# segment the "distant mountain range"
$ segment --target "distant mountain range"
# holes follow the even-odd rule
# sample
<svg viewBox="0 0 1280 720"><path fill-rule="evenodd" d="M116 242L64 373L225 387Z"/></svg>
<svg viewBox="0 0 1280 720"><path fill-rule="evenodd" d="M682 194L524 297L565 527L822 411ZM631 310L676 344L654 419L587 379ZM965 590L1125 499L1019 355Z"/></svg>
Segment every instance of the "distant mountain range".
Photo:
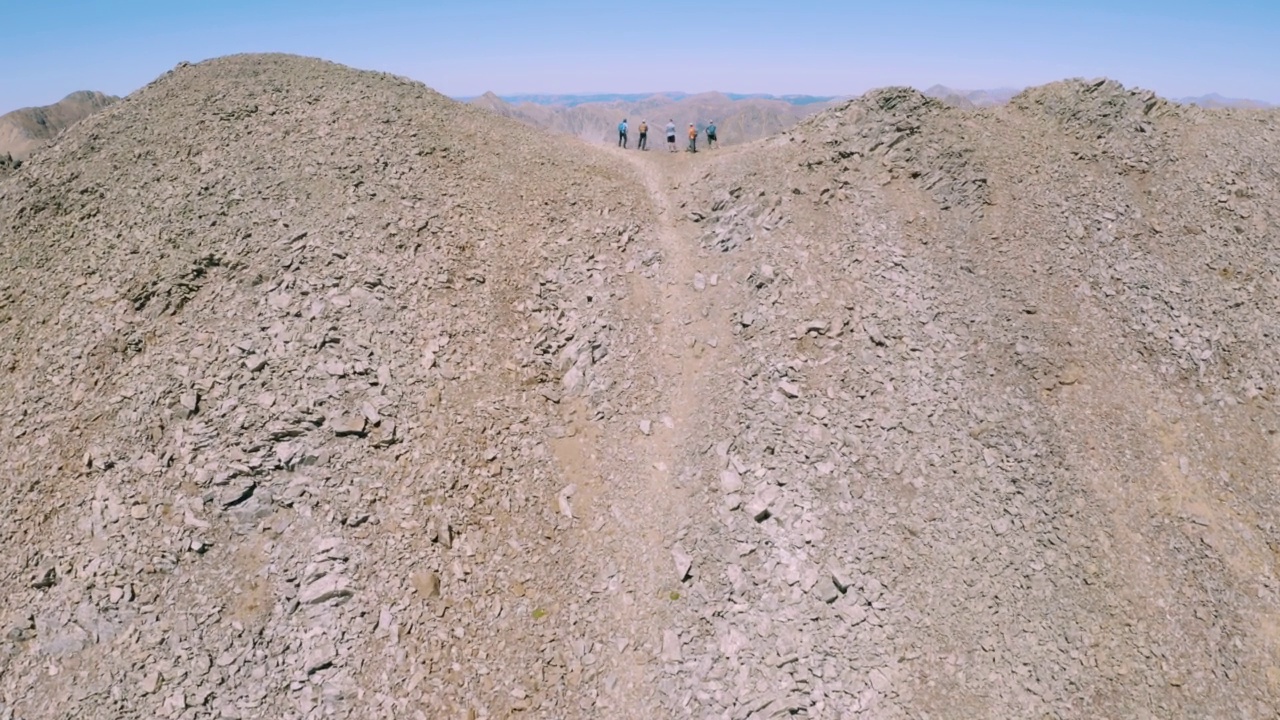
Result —
<svg viewBox="0 0 1280 720"><path fill-rule="evenodd" d="M1195 105L1207 108L1231 108L1254 109L1266 109L1276 107L1276 105L1258 100L1231 98L1224 97L1216 93L1195 97L1177 98L1175 102L1188 105Z"/></svg>
<svg viewBox="0 0 1280 720"><path fill-rule="evenodd" d="M935 98L954 106L961 107L987 107L1005 104L1022 90L1011 88L1003 88L987 90L960 90L941 85L935 85L923 91L926 96Z"/></svg>
<svg viewBox="0 0 1280 720"><path fill-rule="evenodd" d="M689 93L679 92L656 92L652 93L536 94L496 95L487 92L484 96L463 97L455 98L465 102L473 102L483 97L494 96L509 104L518 105L525 103L546 106L572 107L593 103L640 103L652 98L661 97L676 101L695 96ZM717 93L731 100L757 99L762 100L779 100L789 104L801 106L828 102L838 99L838 96L788 95L777 96L768 94Z"/></svg>
<svg viewBox="0 0 1280 720"><path fill-rule="evenodd" d="M69 126L119 100L119 98L92 91L78 91L70 94L58 102L51 105L18 109L0 116L0 158L9 156L18 161L26 159L35 148L52 139Z"/></svg>
<svg viewBox="0 0 1280 720"><path fill-rule="evenodd" d="M701 131L708 121L715 120L720 141L725 144L747 142L781 132L805 117L831 106L838 99L803 95L782 96L733 94L715 92L695 94L669 92L649 94L544 95L499 96L491 92L469 100L472 105L537 126L572 135L591 142L615 143L617 138L616 127L623 118L629 120L631 143L637 142L638 127L642 121L648 121L650 146L656 149L665 144L664 128L668 121L676 122L678 137L684 138L687 126L692 123Z"/></svg>

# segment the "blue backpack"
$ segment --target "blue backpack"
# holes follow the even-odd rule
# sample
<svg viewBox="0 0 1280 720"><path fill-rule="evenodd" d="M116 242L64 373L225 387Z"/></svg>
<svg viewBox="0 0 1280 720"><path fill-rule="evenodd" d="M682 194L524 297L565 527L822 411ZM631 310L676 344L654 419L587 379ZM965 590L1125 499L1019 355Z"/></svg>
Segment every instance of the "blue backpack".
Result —
<svg viewBox="0 0 1280 720"><path fill-rule="evenodd" d="M627 131L627 126L625 122L623 122L619 124L618 129L619 133L626 133Z"/></svg>

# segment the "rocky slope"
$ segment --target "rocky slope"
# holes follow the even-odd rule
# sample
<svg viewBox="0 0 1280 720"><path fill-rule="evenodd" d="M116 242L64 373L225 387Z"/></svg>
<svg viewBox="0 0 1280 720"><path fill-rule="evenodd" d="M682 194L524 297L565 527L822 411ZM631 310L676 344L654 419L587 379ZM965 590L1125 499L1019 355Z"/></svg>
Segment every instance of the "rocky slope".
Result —
<svg viewBox="0 0 1280 720"><path fill-rule="evenodd" d="M629 360L651 349L647 310L629 305L628 273L652 272L651 228L630 174L611 158L452 102L415 83L297 58L248 56L177 68L117 106L74 127L0 188L4 418L0 457L14 489L3 498L3 558L4 702L16 718L60 712L88 717L303 717L340 712L362 717L501 715L523 707L562 717L651 706L657 701L643 669L667 603L628 537L653 507L645 485L587 447L593 425L630 416L660 392Z"/></svg>
<svg viewBox="0 0 1280 720"><path fill-rule="evenodd" d="M705 429L730 441L728 462L708 459L706 473L722 472L742 503L767 497L776 508L762 527L755 512L721 512L721 526L703 541L706 592L723 603L711 622L686 618L690 643L714 660L677 676L725 688L715 699L731 713L754 688L777 709L836 717L1269 717L1280 693L1280 638L1275 633L1280 504L1273 482L1279 425L1274 403L1278 289L1270 270L1277 252L1277 115L1182 108L1112 83L1065 83L1028 90L1003 109L962 113L903 88L880 91L816 118L703 176L697 209L703 248L723 253L709 263L734 292L718 302L735 330L717 396L734 398Z"/></svg>
<svg viewBox="0 0 1280 720"><path fill-rule="evenodd" d="M107 107L119 99L99 92L79 91L70 94L55 104L44 106L18 109L0 116L0 156L7 155L18 161L25 159L36 148L51 140L68 127L86 117Z"/></svg>
<svg viewBox="0 0 1280 720"><path fill-rule="evenodd" d="M11 492L0 498L1 582L0 717L924 718L1271 717L1280 699L1275 407L1277 115L1180 107L1112 83L1064 83L1025 91L1003 108L960 111L907 89L884 89L820 114L769 140L710 154L635 153L590 146L450 101L411 81L288 56L238 56L177 68L110 110L79 123L0 186L0 444Z"/></svg>

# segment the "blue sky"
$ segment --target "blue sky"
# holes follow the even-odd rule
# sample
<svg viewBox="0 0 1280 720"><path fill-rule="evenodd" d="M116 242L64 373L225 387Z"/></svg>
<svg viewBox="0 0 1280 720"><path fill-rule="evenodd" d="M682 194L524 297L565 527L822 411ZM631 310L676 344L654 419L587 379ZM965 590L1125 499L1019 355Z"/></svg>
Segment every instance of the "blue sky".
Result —
<svg viewBox="0 0 1280 720"><path fill-rule="evenodd" d="M0 46L0 111L50 102L75 89L97 89L120 95L136 89L179 62L249 51L285 51L411 76L449 95L534 92L724 91L845 95L892 83L922 87L938 83L965 89L1026 86L1068 77L1110 77L1175 97L1213 92L1280 103L1280 0L1146 1L874 0L788 2L781 0L594 1L476 0L50 0L0 5L6 39Z"/></svg>

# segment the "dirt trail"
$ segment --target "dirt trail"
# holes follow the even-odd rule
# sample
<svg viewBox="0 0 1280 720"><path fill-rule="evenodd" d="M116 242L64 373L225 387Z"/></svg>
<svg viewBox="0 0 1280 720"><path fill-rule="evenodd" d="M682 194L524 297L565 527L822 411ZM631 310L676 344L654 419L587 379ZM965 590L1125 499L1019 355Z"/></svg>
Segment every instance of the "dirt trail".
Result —
<svg viewBox="0 0 1280 720"><path fill-rule="evenodd" d="M717 314L707 293L695 289L694 278L700 255L691 225L682 228L675 191L687 184L689 175L700 167L684 155L617 151L634 166L648 196L640 199L654 215L646 241L662 258L648 277L640 269L630 275L625 309L646 332L634 345L642 353L637 371L644 379L638 386L654 389L634 399L636 412L620 427L603 425L587 417L585 407L570 412L574 435L552 444L566 483L576 489L566 501L576 519L577 542L600 548L601 563L615 572L625 590L612 600L609 610L618 638L618 681L600 707L624 714L643 709L658 696L665 644L682 592L672 553L699 520L700 510L692 504L689 464L704 394L704 379L716 352Z"/></svg>
<svg viewBox="0 0 1280 720"><path fill-rule="evenodd" d="M662 317L657 329L661 354L656 360L668 391L667 414L674 426L656 428L654 436L659 456L654 483L671 485L672 463L677 460L682 441L686 439L701 403L702 379L720 344L714 338L717 327L716 312L707 289L708 278L702 277L703 290L698 290L695 284L702 252L689 224L679 222L679 204L673 194L692 182L690 175L703 167L683 152L675 155L625 153L628 159L638 171L657 212L658 243L666 271L651 305Z"/></svg>

